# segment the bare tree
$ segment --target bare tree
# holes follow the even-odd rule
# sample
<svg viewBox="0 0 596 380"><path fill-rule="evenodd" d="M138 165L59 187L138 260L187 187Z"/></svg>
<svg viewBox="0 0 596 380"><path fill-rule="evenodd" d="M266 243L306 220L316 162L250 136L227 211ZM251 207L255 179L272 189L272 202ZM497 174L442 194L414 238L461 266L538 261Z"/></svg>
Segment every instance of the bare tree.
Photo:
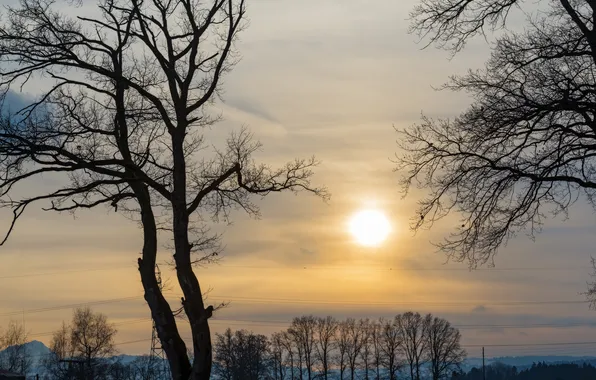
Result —
<svg viewBox="0 0 596 380"><path fill-rule="evenodd" d="M80 367L75 368L69 363L62 362L62 360L76 357L70 338L70 328L64 321L60 329L54 332L50 344L50 354L43 359L43 364L51 379L60 380L72 379L74 373L77 373L80 379L83 375Z"/></svg>
<svg viewBox="0 0 596 380"><path fill-rule="evenodd" d="M419 125L399 131L402 151L398 156L396 169L403 172L402 183L405 193L414 184L431 191L421 203L413 223L415 229L432 224L454 211L462 218L452 234L438 245L451 258L469 262L472 267L490 261L501 245L518 232L524 232L533 237L540 229L548 213L566 215L569 207L582 195L594 206L596 183L595 151L596 127L595 39L593 32L596 6L590 1L561 0L541 3L540 13L525 9L529 15L524 32L502 31L496 40L492 54L484 69L453 77L443 88L468 93L474 100L468 109L452 120L434 120L425 116ZM414 11L412 29L432 41L457 53L472 36L507 26L508 13L518 5L523 8L524 2L516 0L488 0L479 2L464 0L423 0Z"/></svg>
<svg viewBox="0 0 596 380"><path fill-rule="evenodd" d="M383 327L386 323L384 319L380 318L379 320L373 321L371 322L370 327L369 340L372 352L372 356L375 376L375 380L381 380L381 371L383 364L383 353L382 349L383 341Z"/></svg>
<svg viewBox="0 0 596 380"><path fill-rule="evenodd" d="M94 312L88 307L74 309L73 317L70 324L63 323L62 328L54 333L50 345L51 353L44 363L49 372L57 379L70 379L74 374L89 379L98 379L106 375L109 370L107 360L116 353L114 341L117 330L108 321L104 314ZM73 360L78 363L73 365Z"/></svg>
<svg viewBox="0 0 596 380"><path fill-rule="evenodd" d="M280 338L280 342L286 353L286 357L285 364L290 370L290 379L293 380L295 379L295 364L294 357L295 359L294 352L295 344L291 335L286 331L282 331Z"/></svg>
<svg viewBox="0 0 596 380"><path fill-rule="evenodd" d="M117 330L107 321L107 317L103 314L94 312L88 307L75 309L70 328L70 345L75 357L84 361L85 365L85 369L91 379L96 377L97 368L104 364L104 360L114 355L116 351L114 340Z"/></svg>
<svg viewBox="0 0 596 380"><path fill-rule="evenodd" d="M234 375L234 369L236 365L234 354L234 350L233 333L229 327L223 334L216 334L214 346L215 352L214 362L215 362L214 374L218 377L224 380L232 380Z"/></svg>
<svg viewBox="0 0 596 380"><path fill-rule="evenodd" d="M364 332L363 330L364 320L357 320L353 318L349 318L345 320L346 325L344 331L347 335L347 345L346 356L350 373L350 380L355 380L356 370L358 366L358 360L364 344Z"/></svg>
<svg viewBox="0 0 596 380"><path fill-rule="evenodd" d="M337 353L336 356L337 362L337 366L339 370L340 380L344 380L344 374L348 365L348 353L350 345L350 340L349 333L350 325L347 319L339 322L337 331L336 340Z"/></svg>
<svg viewBox="0 0 596 380"><path fill-rule="evenodd" d="M459 368L466 356L466 352L460 345L461 336L459 330L455 328L445 319L435 317L430 319L425 336L427 341L426 350L427 359L430 365L432 380L440 380L448 377L448 375Z"/></svg>
<svg viewBox="0 0 596 380"><path fill-rule="evenodd" d="M215 360L215 373L219 378L231 380L257 380L269 378L271 367L271 361L269 357L269 342L265 336L256 334L245 330L240 330L233 332L228 328L224 334L216 334L216 338L215 349L216 353Z"/></svg>
<svg viewBox="0 0 596 380"><path fill-rule="evenodd" d="M271 352L273 364L273 370L274 374L273 376L275 380L284 380L287 371L286 368L287 350L283 342L284 338L283 333L279 332L276 332L272 334L270 341L271 341Z"/></svg>
<svg viewBox="0 0 596 380"><path fill-rule="evenodd" d="M395 317L395 322L399 329L401 336L401 345L403 353L409 366L411 380L420 380L420 370L426 358L424 356L428 342L426 338L426 332L429 323L430 315L423 317L418 313L411 312L407 312Z"/></svg>
<svg viewBox="0 0 596 380"><path fill-rule="evenodd" d="M383 364L389 375L389 380L397 380L398 372L402 366L401 359L402 335L400 328L395 318L385 322L382 326L382 334L381 345Z"/></svg>
<svg viewBox="0 0 596 380"><path fill-rule="evenodd" d="M592 273L590 273L591 278L592 276L592 281L588 282L587 285L587 291L583 294L586 296L590 303L590 308L595 309L596 309L596 259L593 257L591 257Z"/></svg>
<svg viewBox="0 0 596 380"><path fill-rule="evenodd" d="M299 348L299 352L301 352L304 359L304 363L306 370L308 380L312 380L313 362L315 357L314 353L315 345L315 331L317 327L317 320L314 316L310 315L308 316L303 316L294 318L288 330L289 334L293 336L295 341Z"/></svg>
<svg viewBox="0 0 596 380"><path fill-rule="evenodd" d="M156 360L162 360L155 357L151 357L150 355L141 355L134 360L130 365L131 372L133 373L135 380L155 380L159 378L160 374L160 370L161 364Z"/></svg>
<svg viewBox="0 0 596 380"><path fill-rule="evenodd" d="M204 139L201 129L220 120L211 106L220 94L221 79L239 59L235 46L236 38L245 25L245 0L239 0L130 0L100 0L95 12L77 8L69 1L69 15L58 11L59 2L52 0L22 0L16 5L7 6L0 24L0 83L6 91L15 90L28 81L42 77L51 83L28 105L0 122L0 205L12 209L14 217L6 238L26 208L34 203L45 203L44 210L73 212L98 206L110 207L139 222L143 230L142 256L137 262L147 302L174 379L209 379L212 365L212 347L208 320L216 307L206 305L193 266L215 259L219 252L218 236L210 235L205 220L227 221L231 208L238 208L258 217L258 209L251 199L252 194L264 196L273 192L304 190L326 198L324 189L311 187L310 180L315 159L295 160L277 169L255 163L251 155L261 147L247 131L234 134L223 147L209 154L205 149L213 145ZM158 287L155 275L158 229L170 233L177 280L183 292L182 307L191 328L194 358L191 364L171 308ZM40 192L30 196L14 192L15 184L28 183L43 176L69 179L53 190L29 187Z"/></svg>
<svg viewBox="0 0 596 380"><path fill-rule="evenodd" d="M324 380L329 380L330 360L331 353L334 347L334 339L338 326L337 320L331 316L317 318L315 327L316 335L315 344L317 360L321 363L321 372L318 376L322 376Z"/></svg>
<svg viewBox="0 0 596 380"><path fill-rule="evenodd" d="M288 335L292 342L292 346L295 350L297 359L298 359L296 368L298 373L298 379L303 380L304 376L304 345L300 341L297 331L293 330L290 327L287 331Z"/></svg>
<svg viewBox="0 0 596 380"><path fill-rule="evenodd" d="M361 337L362 347L360 351L360 359L362 364L362 368L364 372L364 379L369 380L369 375L371 360L373 354L372 339L372 331L373 325L369 319L363 319L359 325L361 332Z"/></svg>
<svg viewBox="0 0 596 380"><path fill-rule="evenodd" d="M153 380L158 378L152 374L152 377L147 376L147 373L141 373L137 372L135 367L131 364L125 364L118 360L110 364L106 375L106 379L113 380Z"/></svg>
<svg viewBox="0 0 596 380"><path fill-rule="evenodd" d="M0 349L5 348L0 354L0 369L16 373L27 374L32 364L32 359L27 350L26 344L28 340L28 334L23 324L14 320L10 320L7 329L0 337Z"/></svg>

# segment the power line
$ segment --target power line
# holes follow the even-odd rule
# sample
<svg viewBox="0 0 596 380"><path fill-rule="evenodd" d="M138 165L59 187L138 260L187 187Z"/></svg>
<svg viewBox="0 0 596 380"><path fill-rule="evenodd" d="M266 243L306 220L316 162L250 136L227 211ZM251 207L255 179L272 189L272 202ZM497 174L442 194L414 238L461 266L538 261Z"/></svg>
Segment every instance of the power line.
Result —
<svg viewBox="0 0 596 380"><path fill-rule="evenodd" d="M474 306L481 304L491 306L517 306L540 305L571 304L585 304L590 301L582 300L573 301L565 300L539 301L512 301L490 302L477 301L473 302L448 302L426 301L375 301L371 302L351 301L312 300L307 299L287 298L268 298L246 297L219 295L212 295L211 297L228 301L235 301L244 302L249 301L255 303L290 303L327 304L375 306L373 305L392 306L417 305L448 306Z"/></svg>
<svg viewBox="0 0 596 380"><path fill-rule="evenodd" d="M131 344L150 341L152 340L149 338L144 338L146 339L141 339L128 341L115 343L114 345L117 346Z"/></svg>
<svg viewBox="0 0 596 380"><path fill-rule="evenodd" d="M10 275L0 276L0 279L10 279L30 277L44 276L55 275L60 275L72 273L80 273L102 271L111 270L115 269L134 268L134 264L132 263L126 266L121 265L102 268L83 269L77 270L67 270L48 272L29 273L21 274Z"/></svg>
<svg viewBox="0 0 596 380"><path fill-rule="evenodd" d="M149 317L144 317L146 318L141 318L129 321L126 321L111 323L111 325L116 326L120 326L124 325L140 323L145 322L150 322L152 319ZM29 337L36 337L53 335L56 331L46 331L48 332L38 333L28 334Z"/></svg>
<svg viewBox="0 0 596 380"><path fill-rule="evenodd" d="M550 324L515 324L517 325L509 324L475 324L471 325L461 324L453 324L453 327L460 329L468 329L472 330L494 328L512 329L513 328L558 328L581 327L596 327L596 323L578 323L556 324L552 323ZM275 327L278 325L286 325L291 323L291 320L257 320L243 319L221 318L214 317L211 321L211 323L226 322L241 322L239 323L233 323L237 325L243 323L251 323L262 324L269 327Z"/></svg>
<svg viewBox="0 0 596 380"><path fill-rule="evenodd" d="M223 299L229 301L235 301L241 303L274 303L297 304L317 304L334 305L357 306L398 306L413 305L436 306L474 306L480 304L491 306L518 306L541 305L557 305L586 304L590 301L583 301L579 300L575 301L562 300L542 301L512 301L490 302L479 301L473 302L447 302L425 301L378 301L374 302L318 300L293 298L266 298L213 295L212 298ZM84 306L99 305L126 301L143 299L142 295L124 297L94 301L49 307L24 310L0 313L0 317L12 316L16 315L36 313L65 309L71 309ZM173 295L175 294L166 292L165 294Z"/></svg>
<svg viewBox="0 0 596 380"><path fill-rule="evenodd" d="M25 311L16 311L10 312L0 313L0 317L18 315L23 313L26 314L45 312L50 311L64 309L70 309L85 306L95 305L106 304L125 301L129 300L133 300L141 298L143 296L130 296L128 297L116 298L104 300L86 302L84 303L78 303L66 305L57 306L41 308L24 310Z"/></svg>
<svg viewBox="0 0 596 380"><path fill-rule="evenodd" d="M467 268L439 267L432 268L379 266L367 267L343 266L327 266L305 265L289 266L285 265L269 266L241 265L222 265L214 265L208 269L227 268L256 269L266 269L277 270L281 269L306 270L334 270L357 269L365 268L369 270L380 271L410 271L414 272L423 271L439 271L448 272L453 271L480 272L525 271L567 271L584 270L584 267L509 267L478 268L473 270ZM79 273L101 271L119 269L135 268L135 264L131 262L130 264L110 267L74 270L69 270L46 272L30 273L0 276L0 280L5 279L10 279L41 276L60 275L72 273Z"/></svg>

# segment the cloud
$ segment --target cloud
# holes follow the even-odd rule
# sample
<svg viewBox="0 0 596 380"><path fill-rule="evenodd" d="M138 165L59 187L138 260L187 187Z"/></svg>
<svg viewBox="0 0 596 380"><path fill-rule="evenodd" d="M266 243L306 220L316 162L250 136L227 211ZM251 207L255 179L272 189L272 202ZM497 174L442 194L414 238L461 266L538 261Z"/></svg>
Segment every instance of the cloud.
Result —
<svg viewBox="0 0 596 380"><path fill-rule="evenodd" d="M479 305L475 307L472 310L473 313L484 313L488 311L488 308L483 305Z"/></svg>
<svg viewBox="0 0 596 380"><path fill-rule="evenodd" d="M276 123L280 122L268 112L266 107L265 107L251 99L235 95L227 97L224 101L224 105L225 104L236 109L244 112L258 117L264 120Z"/></svg>
<svg viewBox="0 0 596 380"><path fill-rule="evenodd" d="M302 247L300 249L300 253L301 253L308 256L313 256L317 255L317 252L315 250L309 249Z"/></svg>
<svg viewBox="0 0 596 380"><path fill-rule="evenodd" d="M491 327L489 328L477 330L481 333L483 333L491 335L504 335L506 334L506 330L504 328L500 327Z"/></svg>

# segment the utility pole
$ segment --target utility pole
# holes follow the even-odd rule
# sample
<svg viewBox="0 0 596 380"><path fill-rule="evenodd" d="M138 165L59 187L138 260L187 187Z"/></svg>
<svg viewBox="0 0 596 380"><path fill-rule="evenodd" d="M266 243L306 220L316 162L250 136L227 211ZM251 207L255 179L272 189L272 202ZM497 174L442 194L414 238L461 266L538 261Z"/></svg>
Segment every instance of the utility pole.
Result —
<svg viewBox="0 0 596 380"><path fill-rule="evenodd" d="M486 380L485 373L485 350L483 346L482 349L482 370L483 380Z"/></svg>

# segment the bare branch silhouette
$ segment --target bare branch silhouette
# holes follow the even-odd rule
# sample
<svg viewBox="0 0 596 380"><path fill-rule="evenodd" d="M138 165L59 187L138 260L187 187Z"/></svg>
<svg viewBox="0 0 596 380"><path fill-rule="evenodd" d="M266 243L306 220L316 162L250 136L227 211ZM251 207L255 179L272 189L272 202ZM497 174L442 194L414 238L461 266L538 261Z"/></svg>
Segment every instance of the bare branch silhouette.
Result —
<svg viewBox="0 0 596 380"><path fill-rule="evenodd" d="M402 173L401 183L405 194L412 185L429 190L428 196L421 201L412 225L415 230L432 224L452 212L461 218L452 234L437 246L455 260L468 261L471 267L490 262L500 246L521 231L533 238L549 214L566 216L571 205L580 197L586 197L593 206L596 186L595 156L596 126L595 46L593 33L587 33L585 28L593 29L592 20L595 12L586 2L569 2L565 1L551 3L546 11L529 18L525 32L506 32L498 38L489 61L484 69L451 78L443 89L469 93L474 100L471 106L458 117L451 120L435 120L425 115L417 126L398 130L402 152L398 153L396 170ZM501 25L515 1L489 0L485 1L427 0L418 10L416 27L431 33L440 41L453 42L455 49L486 25Z"/></svg>

